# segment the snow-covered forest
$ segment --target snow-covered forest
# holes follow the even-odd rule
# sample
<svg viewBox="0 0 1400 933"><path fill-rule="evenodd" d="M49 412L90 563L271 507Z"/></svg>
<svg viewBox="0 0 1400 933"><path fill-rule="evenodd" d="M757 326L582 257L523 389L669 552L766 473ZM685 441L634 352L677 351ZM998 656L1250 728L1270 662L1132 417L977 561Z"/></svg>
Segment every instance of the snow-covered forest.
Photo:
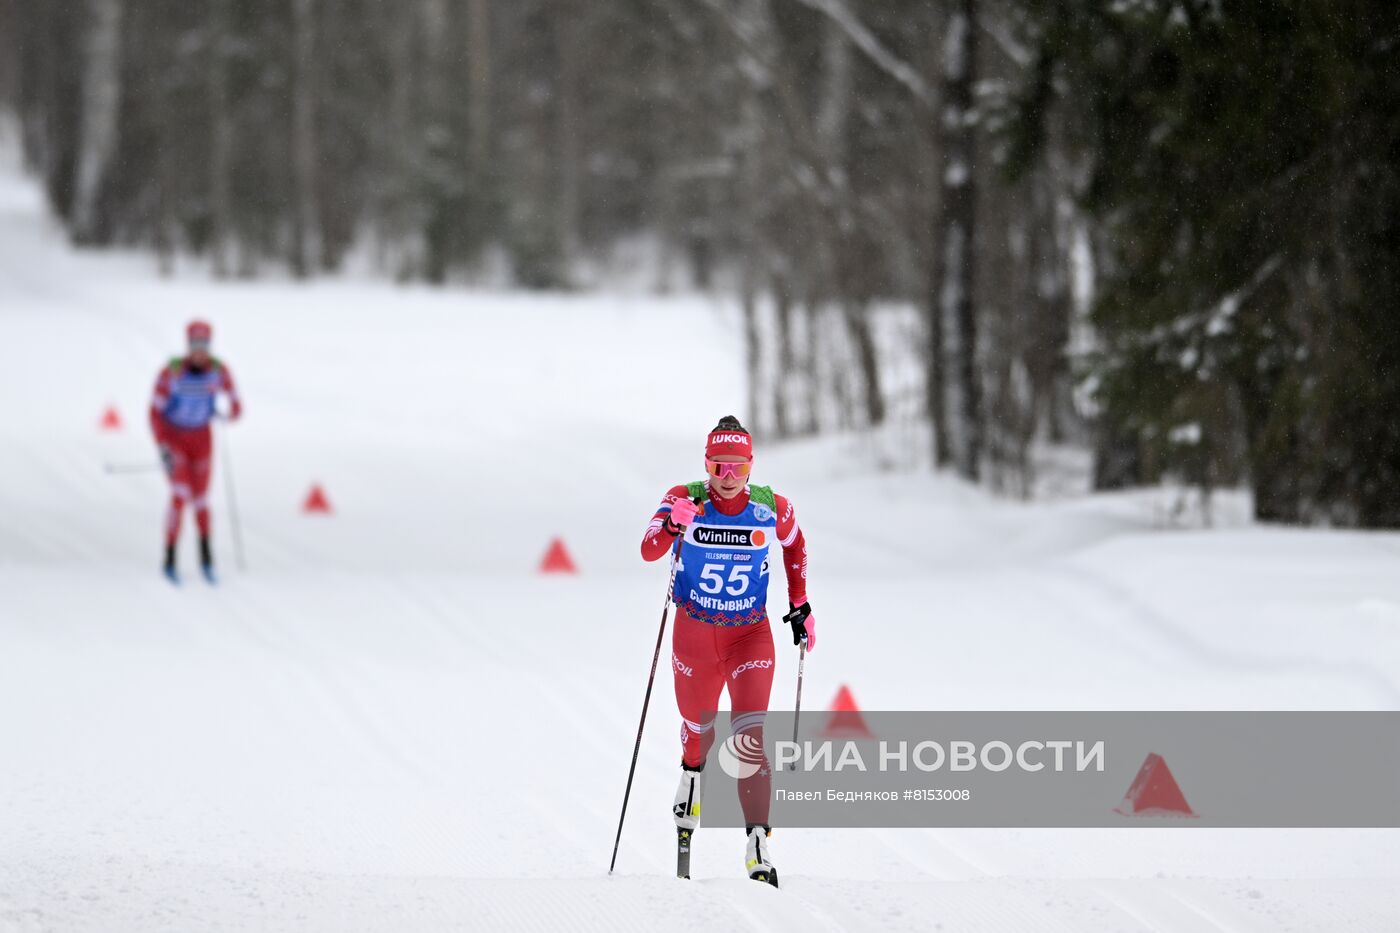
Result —
<svg viewBox="0 0 1400 933"><path fill-rule="evenodd" d="M1034 488L1037 445L1069 443L1092 448L1097 489L1174 479L1207 489L1249 485L1260 519L1359 526L1400 526L1400 400L1397 259L1400 12L1385 0L1232 6L1199 0L606 0L105 0L43 5L7 0L0 7L5 93L23 116L25 156L78 245L140 244L167 264L198 255L214 276L327 275L355 260L396 281L496 281L543 289L593 287L625 266L650 287L719 289L742 297L753 417L774 438L880 425L894 416L928 423L927 458L1019 496ZM880 328L898 330L893 359Z"/></svg>

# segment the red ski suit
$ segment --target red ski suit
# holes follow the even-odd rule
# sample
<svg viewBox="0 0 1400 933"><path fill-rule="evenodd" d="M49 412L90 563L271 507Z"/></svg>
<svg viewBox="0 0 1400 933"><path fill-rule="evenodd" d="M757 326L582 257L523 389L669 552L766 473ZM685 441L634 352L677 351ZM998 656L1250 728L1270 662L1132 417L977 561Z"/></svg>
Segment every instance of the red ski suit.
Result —
<svg viewBox="0 0 1400 933"><path fill-rule="evenodd" d="M150 422L171 486L171 498L165 521L166 545L174 545L178 538L185 503L193 505L200 536L208 537L210 530L209 510L206 496L211 475L212 439L209 422L215 415L215 398L220 392L230 397L231 417L238 418L241 406L231 374L221 361L211 357L207 366L196 368L186 359L176 358L159 372L153 392L150 409Z"/></svg>
<svg viewBox="0 0 1400 933"><path fill-rule="evenodd" d="M714 739L713 725L721 691L727 687L731 706L731 734L750 733L762 744L764 716L768 708L773 678L774 643L767 615L754 623L729 626L712 624L693 618L678 606L673 634L672 668L678 707L682 718L681 737L683 762L694 769L703 765ZM806 545L790 501L775 493L776 534L781 544L790 602L797 606L806 602ZM653 562L668 553L676 539L664 526L674 500L687 498L687 487L679 484L668 491L648 528L641 545L642 558ZM740 780L740 800L747 824L768 824L771 770L766 758L756 774ZM738 515L749 503L747 488L730 499L722 499L708 485L705 509L716 509L725 515Z"/></svg>

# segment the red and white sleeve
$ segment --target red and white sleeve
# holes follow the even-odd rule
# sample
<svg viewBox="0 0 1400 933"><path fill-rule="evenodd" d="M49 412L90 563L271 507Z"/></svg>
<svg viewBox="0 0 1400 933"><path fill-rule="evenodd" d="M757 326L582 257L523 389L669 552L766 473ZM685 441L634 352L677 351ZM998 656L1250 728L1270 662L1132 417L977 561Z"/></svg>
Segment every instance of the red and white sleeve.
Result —
<svg viewBox="0 0 1400 933"><path fill-rule="evenodd" d="M162 369L158 375L153 392L150 405L150 420L152 431L158 442L162 439L165 431L164 411L169 401L170 393L171 373L168 367Z"/></svg>
<svg viewBox="0 0 1400 933"><path fill-rule="evenodd" d="M239 403L240 401L234 381L230 371L227 366L220 363L220 387L228 396L232 403Z"/></svg>
<svg viewBox="0 0 1400 933"><path fill-rule="evenodd" d="M775 504L778 517L776 532L782 549L784 568L788 586L789 601L794 605L799 606L806 602L807 550L804 535L797 521L792 503L784 496L775 494Z"/></svg>

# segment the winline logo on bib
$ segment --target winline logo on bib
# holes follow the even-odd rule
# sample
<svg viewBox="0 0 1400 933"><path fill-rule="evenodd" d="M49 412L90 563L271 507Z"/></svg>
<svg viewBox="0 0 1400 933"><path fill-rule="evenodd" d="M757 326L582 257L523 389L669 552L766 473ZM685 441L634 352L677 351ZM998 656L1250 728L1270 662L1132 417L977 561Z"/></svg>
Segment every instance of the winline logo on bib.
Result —
<svg viewBox="0 0 1400 933"><path fill-rule="evenodd" d="M766 546L767 542L765 530L757 528L713 527L711 526L692 526L692 539L695 544L707 546L758 548Z"/></svg>

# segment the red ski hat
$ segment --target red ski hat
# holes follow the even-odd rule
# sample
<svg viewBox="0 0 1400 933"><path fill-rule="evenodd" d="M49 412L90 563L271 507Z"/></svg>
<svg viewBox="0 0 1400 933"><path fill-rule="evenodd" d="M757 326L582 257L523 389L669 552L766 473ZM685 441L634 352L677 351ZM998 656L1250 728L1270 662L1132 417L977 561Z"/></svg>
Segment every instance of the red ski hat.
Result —
<svg viewBox="0 0 1400 933"><path fill-rule="evenodd" d="M741 456L752 461L752 438L735 416L725 416L708 436L705 451L706 458L711 459L717 456Z"/></svg>
<svg viewBox="0 0 1400 933"><path fill-rule="evenodd" d="M202 320L193 320L187 325L186 332L187 340L192 342L197 340L207 343L212 340L212 326L208 323Z"/></svg>

